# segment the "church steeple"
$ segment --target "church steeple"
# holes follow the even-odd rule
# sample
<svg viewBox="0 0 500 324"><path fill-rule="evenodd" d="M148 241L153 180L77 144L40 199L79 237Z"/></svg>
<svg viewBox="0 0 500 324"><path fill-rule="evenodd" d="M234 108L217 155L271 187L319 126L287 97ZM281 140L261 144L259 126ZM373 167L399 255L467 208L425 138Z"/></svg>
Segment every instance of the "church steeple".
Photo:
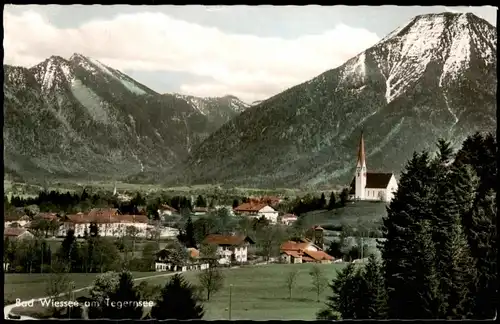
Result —
<svg viewBox="0 0 500 324"><path fill-rule="evenodd" d="M358 167L361 167L366 166L365 156L364 141L363 135L363 131L362 130L361 134L358 151L357 164Z"/></svg>
<svg viewBox="0 0 500 324"><path fill-rule="evenodd" d="M364 144L363 131L361 134L358 151L356 170L355 179L355 198L357 199L364 200L366 191L365 190L367 181L367 177L366 158Z"/></svg>

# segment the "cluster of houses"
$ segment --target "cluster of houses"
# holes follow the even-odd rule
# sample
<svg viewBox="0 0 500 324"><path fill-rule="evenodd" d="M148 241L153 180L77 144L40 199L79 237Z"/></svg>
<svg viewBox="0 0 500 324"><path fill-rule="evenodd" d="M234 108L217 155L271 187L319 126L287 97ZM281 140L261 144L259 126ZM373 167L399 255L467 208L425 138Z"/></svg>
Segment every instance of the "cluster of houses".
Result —
<svg viewBox="0 0 500 324"><path fill-rule="evenodd" d="M60 216L55 213L39 213L33 219L41 219L57 224L48 234L60 237L66 236L69 230L73 230L76 237L84 237L89 231L90 224L97 224L99 235L104 236L119 237L124 236L134 228L134 236L147 238L159 236L163 238L175 237L179 234L179 230L170 226L159 225L152 221L145 215L123 215L117 208L95 208L86 213L79 213ZM297 215L287 214L280 216L278 211L272 207L282 201L278 198L266 197L259 199L253 199L234 208L223 206L217 206L213 209L227 208L231 215L252 218L259 218L263 217L274 224L280 222L289 225L297 220ZM15 237L29 237L34 236L29 231L32 227L33 220L25 215L17 218L5 220L5 227L4 236ZM160 217L178 215L180 211L163 203L158 210ZM202 216L213 210L207 207L195 207L192 212L197 216Z"/></svg>
<svg viewBox="0 0 500 324"><path fill-rule="evenodd" d="M215 252L213 256L202 255L199 250L192 248L188 249L188 259L181 264L177 264L170 258L171 252L165 249L157 253L156 271L175 271L175 269L182 271L193 269L202 269L207 267L213 262L223 265L243 264L248 262L248 248L256 243L250 237L243 235L231 235L211 234L206 237L202 244L211 245L216 247ZM279 262L292 264L303 263L329 263L341 261L334 258L324 251L323 236L324 229L319 226L315 226L308 231L307 238L302 238L287 241L281 244Z"/></svg>
<svg viewBox="0 0 500 324"><path fill-rule="evenodd" d="M65 237L69 230L73 230L76 237L83 237L89 233L91 224L96 224L98 229L99 235L103 236L120 237L133 232L133 235L137 237L153 238L158 236L164 238L176 237L179 233L178 229L163 226L150 221L146 215L122 215L117 208L95 208L86 213L80 213L60 216L54 213L40 213L31 220L28 216L23 216L16 220L9 220L4 223L4 237L22 238L25 237L33 237L29 230L33 228L33 221L41 219L45 220L54 225L47 232L52 236Z"/></svg>

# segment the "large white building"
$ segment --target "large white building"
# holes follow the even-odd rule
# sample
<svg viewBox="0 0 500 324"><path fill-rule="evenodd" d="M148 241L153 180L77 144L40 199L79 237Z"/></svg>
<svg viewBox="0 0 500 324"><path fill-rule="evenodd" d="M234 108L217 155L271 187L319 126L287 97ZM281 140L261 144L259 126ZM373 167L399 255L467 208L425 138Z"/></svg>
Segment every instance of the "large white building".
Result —
<svg viewBox="0 0 500 324"><path fill-rule="evenodd" d="M366 160L363 135L361 134L355 175L351 183L350 198L356 200L376 200L390 202L394 196L394 194L397 190L398 186L396 179L393 173L381 173L367 172Z"/></svg>
<svg viewBox="0 0 500 324"><path fill-rule="evenodd" d="M70 229L74 230L74 235L77 237L83 237L85 233L89 234L90 228L90 224L95 223L98 228L98 232L100 236L109 236L120 237L127 234L127 228L131 226L136 228L138 237L146 237L150 226L148 217L144 215L121 215L117 209L105 208L94 208L87 214L80 213L73 215L68 215L61 219L62 224L59 228L58 236L65 236Z"/></svg>

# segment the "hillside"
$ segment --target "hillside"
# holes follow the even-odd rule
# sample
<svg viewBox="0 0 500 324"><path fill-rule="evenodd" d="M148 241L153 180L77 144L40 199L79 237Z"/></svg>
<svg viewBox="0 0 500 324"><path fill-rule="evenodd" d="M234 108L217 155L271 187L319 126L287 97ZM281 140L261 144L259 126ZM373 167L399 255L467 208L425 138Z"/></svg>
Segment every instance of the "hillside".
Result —
<svg viewBox="0 0 500 324"><path fill-rule="evenodd" d="M497 40L496 29L487 22L472 14L443 13L418 16L385 37L377 44L349 60L344 64L283 92L248 109L213 133L164 179L168 183L214 184L219 183L264 187L327 185L347 184L352 176L360 133L364 130L368 170L399 173L414 150L433 149L439 137L451 140L456 147L470 134L477 131L493 131L496 127L496 44Z"/></svg>
<svg viewBox="0 0 500 324"><path fill-rule="evenodd" d="M6 178L27 181L51 180L64 178L87 179L120 179L132 174L163 171L185 159L190 151L211 133L249 106L234 97L212 98L200 98L158 93L137 82L121 72L92 59L75 53L69 60L55 55L31 68L16 67L4 65L4 161ZM207 102L202 112L198 102Z"/></svg>

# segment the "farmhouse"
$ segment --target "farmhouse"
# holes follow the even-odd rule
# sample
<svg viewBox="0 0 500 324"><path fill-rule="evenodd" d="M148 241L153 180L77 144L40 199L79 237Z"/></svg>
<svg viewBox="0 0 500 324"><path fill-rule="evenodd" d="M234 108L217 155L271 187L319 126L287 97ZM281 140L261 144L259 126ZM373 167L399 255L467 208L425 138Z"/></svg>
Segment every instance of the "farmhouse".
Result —
<svg viewBox="0 0 500 324"><path fill-rule="evenodd" d="M279 213L267 204L263 203L243 203L234 209L234 212L239 215L253 218L257 218L264 217L272 223L276 223L278 218Z"/></svg>
<svg viewBox="0 0 500 324"><path fill-rule="evenodd" d="M192 209L195 216L203 216L207 214L209 212L209 208L207 207L196 207Z"/></svg>
<svg viewBox="0 0 500 324"><path fill-rule="evenodd" d="M155 270L158 271L176 271L199 270L203 270L208 268L209 264L200 260L199 257L199 250L192 248L188 248L187 251L188 258L184 260L179 260L177 255L176 255L175 251L166 248L156 253Z"/></svg>
<svg viewBox="0 0 500 324"><path fill-rule="evenodd" d="M314 244L308 240L301 240L300 242L294 241L288 241L282 244L280 248L281 253L280 256L282 261L286 263L302 263L306 262L325 263L329 263L333 262L334 258L326 253L318 246Z"/></svg>
<svg viewBox="0 0 500 324"><path fill-rule="evenodd" d="M12 227L8 228L4 228L4 238L21 239L21 240L26 239L30 239L35 238L33 234L27 230L23 228L19 228Z"/></svg>
<svg viewBox="0 0 500 324"><path fill-rule="evenodd" d="M350 198L356 200L376 200L390 202L397 190L398 186L396 179L393 173L381 173L367 172L363 134L361 134L357 162L356 173L350 185Z"/></svg>
<svg viewBox="0 0 500 324"><path fill-rule="evenodd" d="M241 263L243 262L247 262L248 249L248 245L255 244L253 240L247 236L241 235L228 235L212 234L207 236L203 242L205 244L212 244L217 246L217 250L218 262L221 264L229 264L235 262Z"/></svg>
<svg viewBox="0 0 500 324"><path fill-rule="evenodd" d="M179 236L180 231L179 229L171 227L160 227L160 237L163 238L172 238L177 236L178 234ZM154 230L153 228L151 231Z"/></svg>
<svg viewBox="0 0 500 324"><path fill-rule="evenodd" d="M163 217L166 216L170 216L173 214L174 214L178 213L177 209L174 208L166 204L162 204L158 210L158 214Z"/></svg>
<svg viewBox="0 0 500 324"><path fill-rule="evenodd" d="M285 214L281 216L281 223L285 224L286 225L290 225L296 221L297 221L298 217L296 215L292 214Z"/></svg>
<svg viewBox="0 0 500 324"><path fill-rule="evenodd" d="M25 215L21 217L14 216L16 217L11 217L5 216L5 220L4 225L5 228L10 227L26 227L29 225L30 221L30 220L29 216Z"/></svg>

